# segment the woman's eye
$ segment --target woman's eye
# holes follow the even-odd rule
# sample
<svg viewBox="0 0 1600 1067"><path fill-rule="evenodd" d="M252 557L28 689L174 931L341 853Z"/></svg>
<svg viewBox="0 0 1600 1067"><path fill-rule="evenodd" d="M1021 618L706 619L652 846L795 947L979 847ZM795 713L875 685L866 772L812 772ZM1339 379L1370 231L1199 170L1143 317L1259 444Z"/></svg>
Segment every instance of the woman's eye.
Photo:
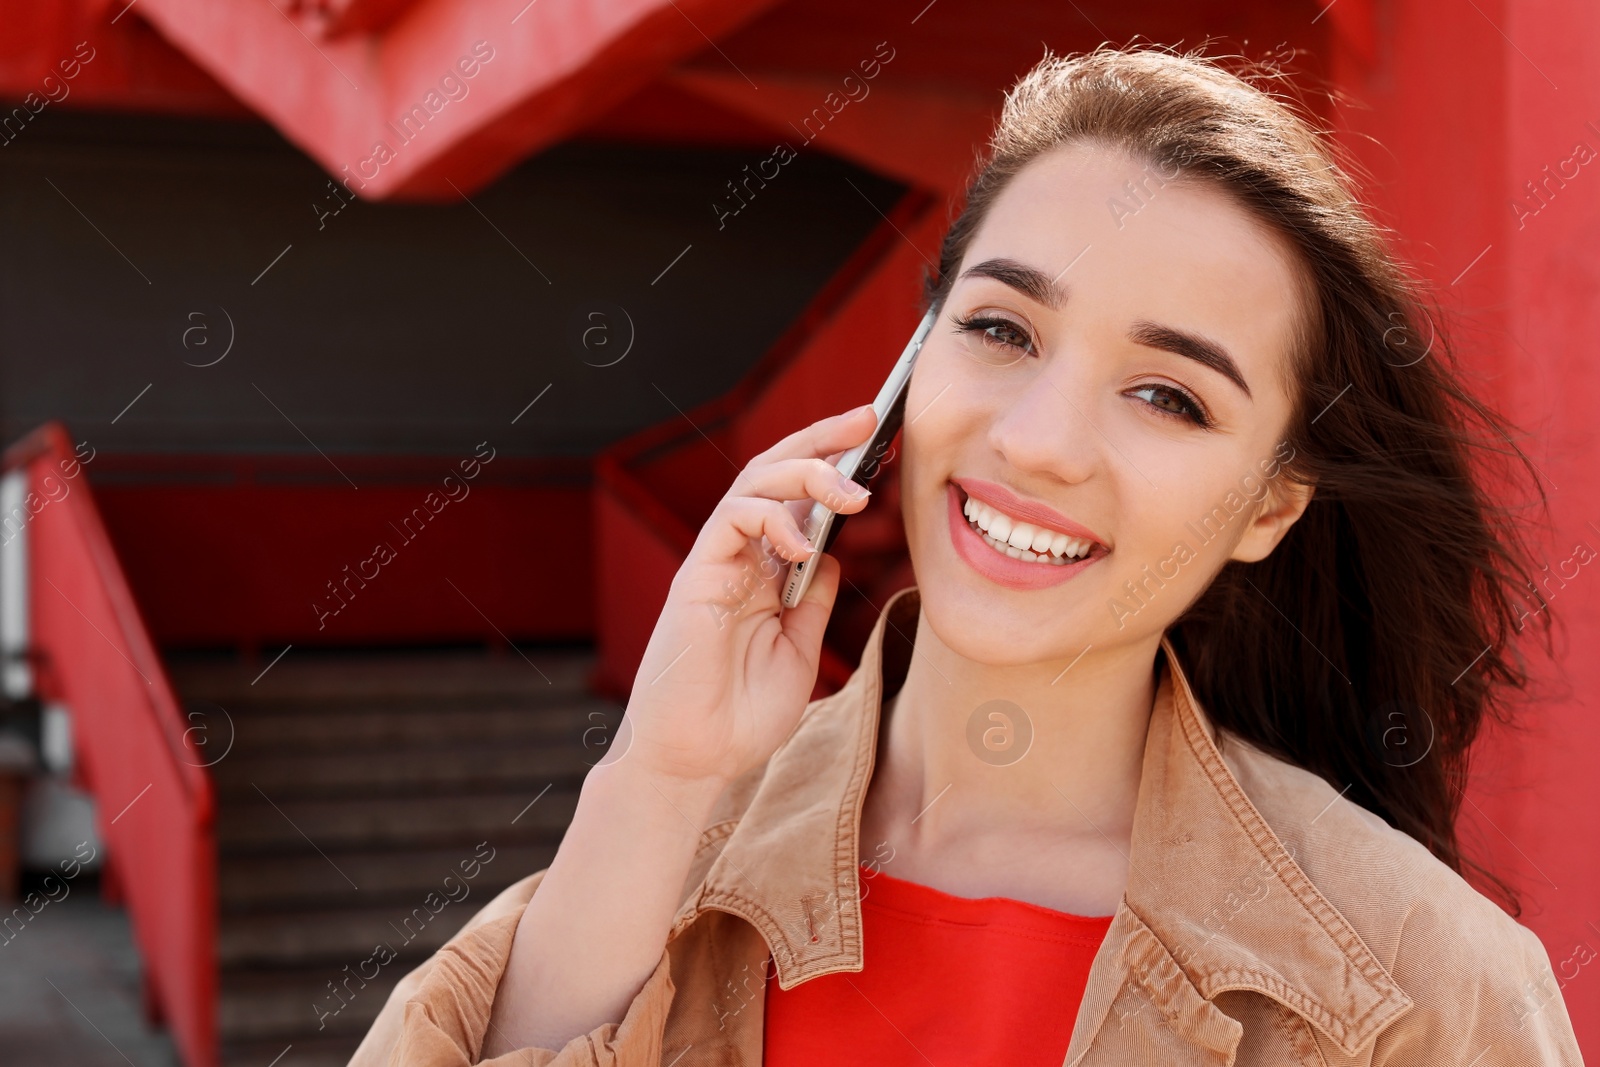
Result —
<svg viewBox="0 0 1600 1067"><path fill-rule="evenodd" d="M959 332L964 335L969 350L989 361L1013 362L1034 351L1032 339L1024 328L1011 320L995 316L976 315L955 319Z"/></svg>
<svg viewBox="0 0 1600 1067"><path fill-rule="evenodd" d="M1034 345L1031 337L1025 328L1009 319L993 315L977 314L954 319L968 351L990 363L1011 364L1034 352ZM1184 389L1159 383L1150 383L1131 390L1129 394L1138 398L1162 415L1184 419L1202 428L1210 428L1211 421L1203 406Z"/></svg>
<svg viewBox="0 0 1600 1067"><path fill-rule="evenodd" d="M1186 392L1175 387L1152 383L1133 389L1130 394L1141 399L1151 407L1164 414L1186 419L1202 427L1209 426L1209 420L1200 405Z"/></svg>

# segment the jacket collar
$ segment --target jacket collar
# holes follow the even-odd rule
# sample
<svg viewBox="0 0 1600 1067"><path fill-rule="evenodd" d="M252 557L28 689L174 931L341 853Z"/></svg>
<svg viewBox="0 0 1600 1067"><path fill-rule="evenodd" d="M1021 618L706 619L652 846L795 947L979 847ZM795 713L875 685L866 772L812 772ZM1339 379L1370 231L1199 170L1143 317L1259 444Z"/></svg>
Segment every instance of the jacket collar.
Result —
<svg viewBox="0 0 1600 1067"><path fill-rule="evenodd" d="M1170 643L1162 638L1165 664L1148 730L1131 843L1129 883L1117 913L1131 912L1165 947L1185 979L1207 1000L1227 989L1250 989L1285 1004L1351 1055L1412 1004L1348 922L1313 884L1224 763L1214 728L1197 702ZM763 934L783 990L823 974L861 970L863 957L857 864L860 812L875 758L883 696L898 690L909 662L920 603L915 587L896 592L879 615L855 671L842 689L813 705L773 758L739 821L707 832L717 852L691 908L724 910L744 917ZM1103 951L1091 971L1091 987L1118 963Z"/></svg>

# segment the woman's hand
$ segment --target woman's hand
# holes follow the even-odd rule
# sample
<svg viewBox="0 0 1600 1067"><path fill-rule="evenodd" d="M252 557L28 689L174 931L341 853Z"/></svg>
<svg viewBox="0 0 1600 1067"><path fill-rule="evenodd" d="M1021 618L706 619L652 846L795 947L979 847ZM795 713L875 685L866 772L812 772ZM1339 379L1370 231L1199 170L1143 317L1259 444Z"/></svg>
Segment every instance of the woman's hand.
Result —
<svg viewBox="0 0 1600 1067"><path fill-rule="evenodd" d="M654 778L691 783L726 783L767 758L795 727L815 685L823 631L836 598L839 569L836 560L818 553L812 582L799 607L783 609L780 601L790 562L814 555L799 527L815 500L840 513L856 513L868 503L867 491L839 474L829 459L868 439L877 421L869 405L815 423L787 437L748 463L713 511L674 580L641 663L626 712L631 736L615 758Z"/></svg>

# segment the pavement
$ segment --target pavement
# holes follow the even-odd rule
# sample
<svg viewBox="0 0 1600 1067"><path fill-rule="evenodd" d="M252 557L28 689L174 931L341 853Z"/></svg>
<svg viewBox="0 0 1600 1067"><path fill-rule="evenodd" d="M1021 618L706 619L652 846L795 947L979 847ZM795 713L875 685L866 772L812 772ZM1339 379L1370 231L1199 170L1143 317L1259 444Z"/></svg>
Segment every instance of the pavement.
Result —
<svg viewBox="0 0 1600 1067"><path fill-rule="evenodd" d="M70 883L70 893L33 914L19 930L17 920L0 934L0 1060L9 1067L179 1067L180 1061L167 1033L147 1027L141 1007L140 964L126 912L102 904L96 879L86 873ZM26 878L22 891L38 887ZM0 904L2 920L11 908Z"/></svg>

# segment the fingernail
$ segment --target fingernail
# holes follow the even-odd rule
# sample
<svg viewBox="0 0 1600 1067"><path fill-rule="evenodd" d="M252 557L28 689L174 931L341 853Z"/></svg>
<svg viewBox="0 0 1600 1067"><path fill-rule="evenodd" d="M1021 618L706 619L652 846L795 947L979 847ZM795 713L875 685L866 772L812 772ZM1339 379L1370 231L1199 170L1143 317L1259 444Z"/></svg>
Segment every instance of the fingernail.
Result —
<svg viewBox="0 0 1600 1067"><path fill-rule="evenodd" d="M847 479L841 479L840 484L842 493L849 499L858 500L870 495L870 491L855 481Z"/></svg>

